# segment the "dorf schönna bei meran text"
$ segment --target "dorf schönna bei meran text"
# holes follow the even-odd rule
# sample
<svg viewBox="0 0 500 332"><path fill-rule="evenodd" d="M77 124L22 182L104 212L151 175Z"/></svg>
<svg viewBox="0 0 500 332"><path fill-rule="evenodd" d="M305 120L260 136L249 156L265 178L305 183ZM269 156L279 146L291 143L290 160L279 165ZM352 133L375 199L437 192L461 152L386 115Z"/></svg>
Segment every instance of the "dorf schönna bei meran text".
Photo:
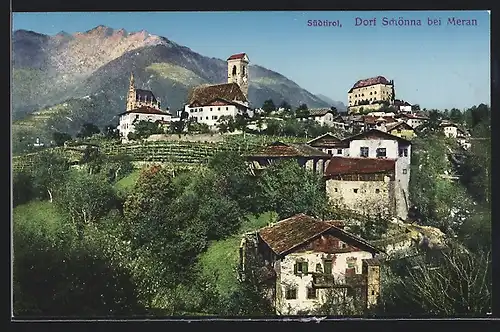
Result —
<svg viewBox="0 0 500 332"><path fill-rule="evenodd" d="M403 17L389 17L375 18L377 17L367 18L356 17L353 22L354 26L421 26L439 26L443 25L464 26L477 26L478 22L476 19L472 18L467 19L454 17L448 17L444 18L438 17L429 17L425 19L411 19ZM329 20L325 19L321 20L311 19L307 21L307 26L318 27L342 27L340 20Z"/></svg>

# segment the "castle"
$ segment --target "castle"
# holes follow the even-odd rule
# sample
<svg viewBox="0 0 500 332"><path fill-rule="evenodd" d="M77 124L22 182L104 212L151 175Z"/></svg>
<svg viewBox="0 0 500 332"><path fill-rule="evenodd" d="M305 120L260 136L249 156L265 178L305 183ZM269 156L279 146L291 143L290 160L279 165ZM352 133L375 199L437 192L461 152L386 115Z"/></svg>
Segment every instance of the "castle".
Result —
<svg viewBox="0 0 500 332"><path fill-rule="evenodd" d="M127 97L126 110L127 112L142 107L148 107L160 110L160 102L150 90L136 89L135 86L135 82L134 78L133 73L131 73L129 85L129 89Z"/></svg>

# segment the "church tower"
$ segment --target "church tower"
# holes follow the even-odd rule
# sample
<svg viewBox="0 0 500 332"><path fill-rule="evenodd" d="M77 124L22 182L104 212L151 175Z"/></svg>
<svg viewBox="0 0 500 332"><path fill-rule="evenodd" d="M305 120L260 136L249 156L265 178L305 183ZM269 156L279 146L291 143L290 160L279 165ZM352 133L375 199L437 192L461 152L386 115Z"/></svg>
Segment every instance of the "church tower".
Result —
<svg viewBox="0 0 500 332"><path fill-rule="evenodd" d="M135 108L136 104L136 94L135 83L133 73L131 73L129 87L128 95L127 96L126 111L129 111Z"/></svg>
<svg viewBox="0 0 500 332"><path fill-rule="evenodd" d="M228 83L237 83L245 96L248 100L248 93L249 81L248 68L249 60L248 56L244 53L239 53L231 56L227 59L228 67Z"/></svg>

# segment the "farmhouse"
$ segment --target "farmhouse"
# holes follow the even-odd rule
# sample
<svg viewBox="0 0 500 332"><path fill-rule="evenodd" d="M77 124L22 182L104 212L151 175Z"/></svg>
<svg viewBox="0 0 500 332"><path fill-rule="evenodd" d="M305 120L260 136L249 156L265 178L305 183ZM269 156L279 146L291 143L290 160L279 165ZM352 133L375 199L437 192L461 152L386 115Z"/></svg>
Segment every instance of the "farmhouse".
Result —
<svg viewBox="0 0 500 332"><path fill-rule="evenodd" d="M331 203L346 210L350 210L363 215L391 217L396 214L395 175L396 159L359 158L333 157L328 165L324 175L326 182L326 189L327 195Z"/></svg>
<svg viewBox="0 0 500 332"><path fill-rule="evenodd" d="M326 133L311 140L307 142L308 145L318 149L330 155L338 156L342 156L348 153L348 149L349 143L343 141L332 133Z"/></svg>
<svg viewBox="0 0 500 332"><path fill-rule="evenodd" d="M169 124L173 116L169 113L159 109L146 106L141 106L141 107L124 112L119 115L119 124L118 129L123 142L128 140L128 134L135 131L135 124L139 121L159 122L162 124Z"/></svg>
<svg viewBox="0 0 500 332"><path fill-rule="evenodd" d="M291 159L297 160L300 166L322 174L326 167L327 163L331 156L330 155L310 146L305 144L274 142L260 149L253 153L246 156L247 159L250 163L251 168L254 173L258 172L268 166L272 163L280 160Z"/></svg>
<svg viewBox="0 0 500 332"><path fill-rule="evenodd" d="M267 269L268 295L278 315L314 314L330 298L336 299L335 294L341 293L345 298L336 301L334 306L354 306L354 302L360 303L360 311L376 304L380 293L380 265L376 257L381 251L364 240L344 230L341 221L325 221L303 214L298 214L261 229L255 233L247 234L243 240L240 249L240 271L244 272L248 269L255 269L259 267ZM255 262L251 266L249 262Z"/></svg>
<svg viewBox="0 0 500 332"><path fill-rule="evenodd" d="M208 125L210 129L217 130L217 125L220 121L222 117L234 117L239 114L253 117L253 112L249 106L248 97L248 65L249 61L248 56L244 53L233 55L227 59L228 69L228 82L223 84L211 85L201 85L191 90L188 96L188 102L184 109L188 114L190 119L199 123L204 123Z"/></svg>
<svg viewBox="0 0 500 332"><path fill-rule="evenodd" d="M408 192L410 176L411 154L411 142L405 139L376 129L372 129L342 140L349 143L348 157L367 158L396 159L395 170L395 193L397 206L396 213L399 218L406 219L408 213L409 201Z"/></svg>

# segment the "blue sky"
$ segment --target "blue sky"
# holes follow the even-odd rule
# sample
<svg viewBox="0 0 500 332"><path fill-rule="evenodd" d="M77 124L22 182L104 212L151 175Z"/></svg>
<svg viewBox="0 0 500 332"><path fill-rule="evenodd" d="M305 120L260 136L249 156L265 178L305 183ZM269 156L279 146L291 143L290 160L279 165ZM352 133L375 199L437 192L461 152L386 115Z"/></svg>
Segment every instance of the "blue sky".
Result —
<svg viewBox="0 0 500 332"><path fill-rule="evenodd" d="M281 73L312 93L321 93L333 99L347 103L347 91L357 80L379 75L395 81L396 97L429 108L464 108L481 103L490 103L490 16L487 11L355 12L298 12L294 11L276 12L151 12L13 13L13 30L24 29L51 35L64 31L71 33L87 31L98 25L105 25L116 29L123 28L130 32L142 30L166 37L203 55L225 59L232 53L246 52L253 63ZM422 26L382 26L383 17L421 20ZM339 21L343 27L309 27L306 22L313 19ZM446 25L449 17L477 20L478 26L460 26ZM377 18L377 26L355 26L355 17L367 19ZM428 17L441 19L441 26L427 26Z"/></svg>

